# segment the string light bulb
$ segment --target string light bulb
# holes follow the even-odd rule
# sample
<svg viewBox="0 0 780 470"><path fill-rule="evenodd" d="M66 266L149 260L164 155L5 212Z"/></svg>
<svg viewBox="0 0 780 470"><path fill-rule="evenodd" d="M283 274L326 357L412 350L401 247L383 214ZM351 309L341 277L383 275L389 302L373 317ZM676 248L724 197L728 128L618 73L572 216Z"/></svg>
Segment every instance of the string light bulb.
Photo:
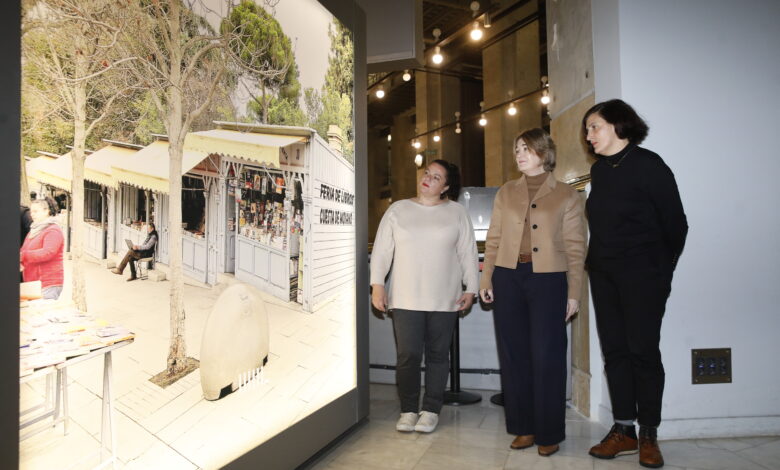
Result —
<svg viewBox="0 0 780 470"><path fill-rule="evenodd" d="M380 87L376 90L375 95L378 99L382 99L385 95L385 92L382 87Z"/></svg>
<svg viewBox="0 0 780 470"><path fill-rule="evenodd" d="M423 162L423 158L422 154L418 153L415 156L414 161L415 165L419 168L422 167Z"/></svg>
<svg viewBox="0 0 780 470"><path fill-rule="evenodd" d="M549 94L547 90L544 90L542 93L541 100L540 98L541 103L545 105L549 104L551 100Z"/></svg>
<svg viewBox="0 0 780 470"><path fill-rule="evenodd" d="M410 72L407 68L407 70L405 70L402 76L403 81L407 82L411 80L412 77Z"/></svg>
<svg viewBox="0 0 780 470"><path fill-rule="evenodd" d="M437 65L441 64L443 61L443 56L441 53L441 47L437 45L434 50L434 55L433 53L432 59L433 63ZM438 28L434 28L432 32L434 38L434 42L437 43L439 42L439 38L441 34L441 30Z"/></svg>
<svg viewBox="0 0 780 470"><path fill-rule="evenodd" d="M484 127L487 123L487 120L484 114L481 114L481 116L478 122L480 126Z"/></svg>
<svg viewBox="0 0 780 470"><path fill-rule="evenodd" d="M392 141L392 136L393 135L389 134L387 136L387 141L390 142Z"/></svg>
<svg viewBox="0 0 780 470"><path fill-rule="evenodd" d="M441 138L439 134L437 133L438 134L434 134L433 139L434 142L440 142Z"/></svg>
<svg viewBox="0 0 780 470"><path fill-rule="evenodd" d="M471 39L475 41L479 41L483 37L483 33L479 26L479 24L476 20L473 24L473 29L471 30L470 35Z"/></svg>
<svg viewBox="0 0 780 470"><path fill-rule="evenodd" d="M458 134L460 134L462 131L460 126L460 122L456 123L455 133Z"/></svg>
<svg viewBox="0 0 780 470"><path fill-rule="evenodd" d="M421 148L421 144L418 140L414 140L412 144L412 145L415 149L419 149Z"/></svg>
<svg viewBox="0 0 780 470"><path fill-rule="evenodd" d="M432 59L433 63L438 65L442 63L443 61L443 56L441 53L441 48L438 46L436 46L435 51L432 57Z"/></svg>
<svg viewBox="0 0 780 470"><path fill-rule="evenodd" d="M516 108L514 103L511 103L508 109L507 108L507 113L511 116L515 116L517 113L517 108Z"/></svg>

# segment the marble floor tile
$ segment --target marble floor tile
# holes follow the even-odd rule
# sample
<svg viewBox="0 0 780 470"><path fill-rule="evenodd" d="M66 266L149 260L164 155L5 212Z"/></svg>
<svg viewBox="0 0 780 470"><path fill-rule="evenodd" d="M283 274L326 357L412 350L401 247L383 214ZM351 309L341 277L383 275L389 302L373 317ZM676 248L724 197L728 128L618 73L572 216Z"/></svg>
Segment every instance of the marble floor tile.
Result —
<svg viewBox="0 0 780 470"><path fill-rule="evenodd" d="M365 435L348 445L340 455L333 460L332 464L345 465L349 468L362 468L380 463L385 468L400 470L412 469L420 460L430 446L431 442L419 442L415 440L405 440L383 437L376 437Z"/></svg>
<svg viewBox="0 0 780 470"><path fill-rule="evenodd" d="M594 460L591 456L577 457L566 456L557 454L550 457L543 457L538 455L535 447L516 451L510 453L504 468L508 470L524 470L528 469L539 470L594 470Z"/></svg>
<svg viewBox="0 0 780 470"><path fill-rule="evenodd" d="M714 470L766 470L766 467L754 462L741 454L722 449L715 449L707 447L703 447L699 444L700 440L676 440L674 441L660 441L659 443L665 462L671 465L693 469Z"/></svg>
<svg viewBox="0 0 780 470"><path fill-rule="evenodd" d="M509 450L499 450L437 441L431 445L414 468L416 470L433 470L445 468L449 470L468 470L472 469L489 470L493 469L498 470L503 469L509 454Z"/></svg>
<svg viewBox="0 0 780 470"><path fill-rule="evenodd" d="M746 459L761 465L767 469L774 470L780 468L780 437L776 437L770 441L742 450L738 451L737 454ZM745 441L750 441L749 439Z"/></svg>

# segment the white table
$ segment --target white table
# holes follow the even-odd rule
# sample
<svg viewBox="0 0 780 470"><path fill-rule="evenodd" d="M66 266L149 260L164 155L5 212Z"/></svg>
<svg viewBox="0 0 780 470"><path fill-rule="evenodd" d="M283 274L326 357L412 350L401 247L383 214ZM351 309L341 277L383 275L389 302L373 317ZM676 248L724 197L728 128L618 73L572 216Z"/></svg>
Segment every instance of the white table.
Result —
<svg viewBox="0 0 780 470"><path fill-rule="evenodd" d="M64 433L67 434L69 421L68 406L67 367L100 356L104 357L102 406L101 441L99 452L100 456L100 462L94 469L104 468L109 465L113 466L117 460L117 453L112 386L112 351L132 343L135 339L127 339L116 343L96 349L88 353L70 358L61 363L39 369L32 374L20 378L20 385L40 377L46 377L46 395L43 403L21 412L20 417L39 409L44 409L40 413L20 423L20 430L51 417L52 423L37 428L19 437L21 441L25 439L60 423L64 421ZM51 403L52 395L51 374L56 372L56 379L54 385L54 404ZM111 451L108 459L104 460L104 451ZM79 462L91 457L94 453L83 457ZM110 448L106 447L110 442Z"/></svg>

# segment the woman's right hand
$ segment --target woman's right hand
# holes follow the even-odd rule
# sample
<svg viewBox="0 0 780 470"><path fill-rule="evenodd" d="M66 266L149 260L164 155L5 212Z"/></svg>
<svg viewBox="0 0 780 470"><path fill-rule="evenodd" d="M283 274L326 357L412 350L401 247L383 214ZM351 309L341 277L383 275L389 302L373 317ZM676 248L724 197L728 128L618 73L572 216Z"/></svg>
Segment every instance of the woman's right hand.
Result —
<svg viewBox="0 0 780 470"><path fill-rule="evenodd" d="M478 292L480 293L480 297L484 303L489 304L493 302L494 301L493 290L494 289L482 289Z"/></svg>
<svg viewBox="0 0 780 470"><path fill-rule="evenodd" d="M387 309L387 297L384 285L373 284L372 287L372 305L378 310L384 313Z"/></svg>

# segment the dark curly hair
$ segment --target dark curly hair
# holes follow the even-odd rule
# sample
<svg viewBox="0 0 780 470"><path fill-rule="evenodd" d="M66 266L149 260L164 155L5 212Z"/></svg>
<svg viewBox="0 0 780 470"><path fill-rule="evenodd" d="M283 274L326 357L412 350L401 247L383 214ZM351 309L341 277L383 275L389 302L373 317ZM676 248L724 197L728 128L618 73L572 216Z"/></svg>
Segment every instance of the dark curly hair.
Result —
<svg viewBox="0 0 780 470"><path fill-rule="evenodd" d="M446 180L445 184L449 186L448 190L440 195L441 199L449 198L450 200L457 201L461 187L461 180L459 168L458 166L443 159L437 159L430 163L433 164L437 164L443 168L444 168L446 175Z"/></svg>
<svg viewBox="0 0 780 470"><path fill-rule="evenodd" d="M585 114L582 121L582 127L585 138L587 135L586 120L593 114L597 114L603 118L606 122L613 125L616 135L621 139L627 139L631 144L638 145L648 136L649 128L646 123L629 104L619 99L614 99L599 103L590 108ZM588 144L589 150L593 152L592 146Z"/></svg>

